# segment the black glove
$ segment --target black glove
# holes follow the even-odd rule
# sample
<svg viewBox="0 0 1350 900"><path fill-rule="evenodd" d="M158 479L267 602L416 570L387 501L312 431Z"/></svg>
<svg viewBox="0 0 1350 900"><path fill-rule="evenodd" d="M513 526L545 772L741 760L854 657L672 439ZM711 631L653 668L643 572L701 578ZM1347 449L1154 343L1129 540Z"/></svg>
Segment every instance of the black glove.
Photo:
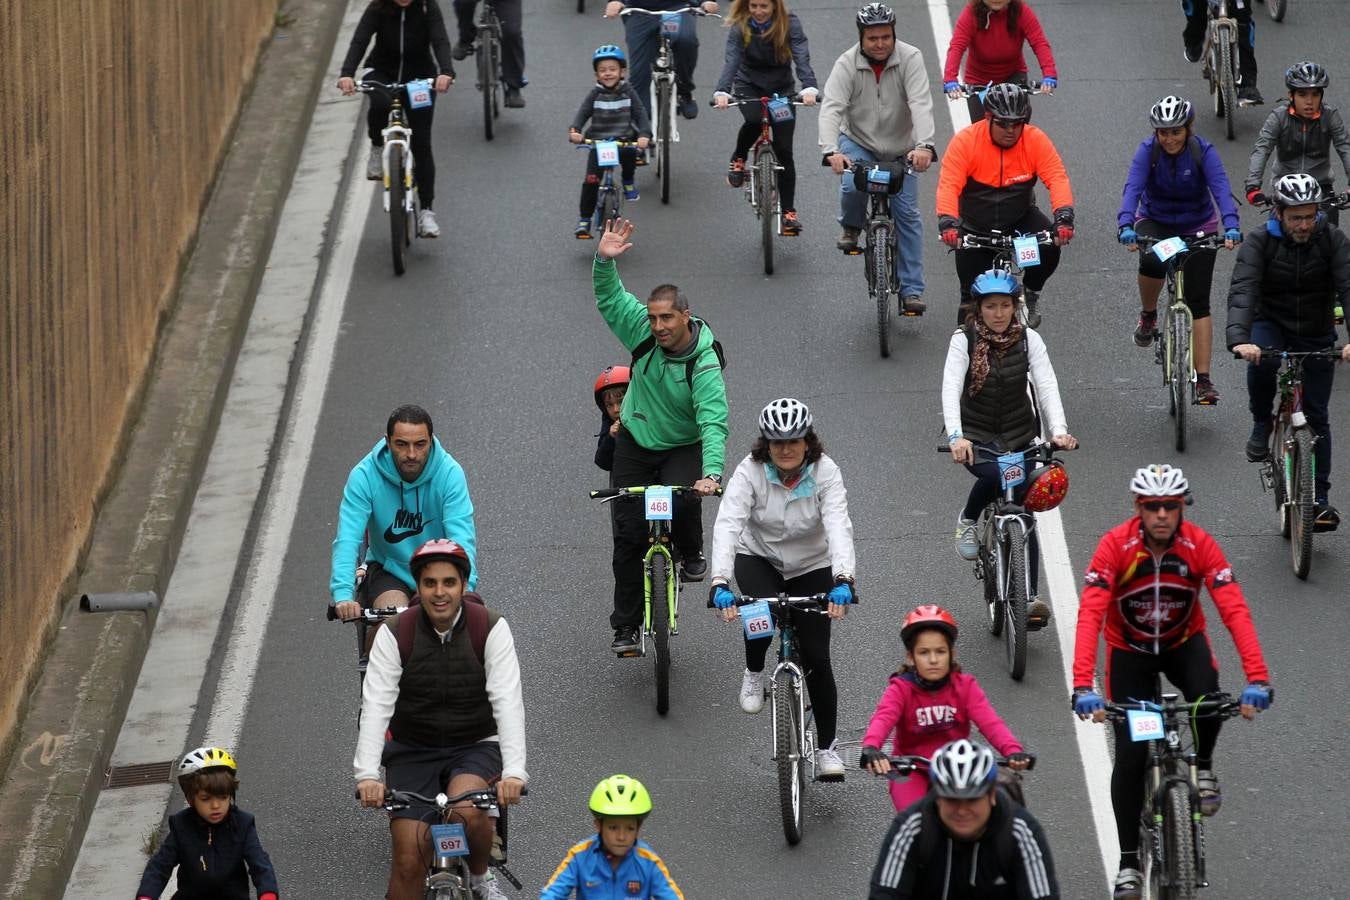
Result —
<svg viewBox="0 0 1350 900"><path fill-rule="evenodd" d="M938 218L938 227L939 233L952 229L961 229L962 224L960 219L952 216L943 215Z"/></svg>
<svg viewBox="0 0 1350 900"><path fill-rule="evenodd" d="M860 767L867 768L871 765L881 761L887 759L887 755L879 749L875 747L865 745L862 748L860 756Z"/></svg>
<svg viewBox="0 0 1350 900"><path fill-rule="evenodd" d="M1054 223L1058 226L1067 226L1071 228L1074 226L1075 213L1073 207L1067 206L1058 209L1054 211Z"/></svg>

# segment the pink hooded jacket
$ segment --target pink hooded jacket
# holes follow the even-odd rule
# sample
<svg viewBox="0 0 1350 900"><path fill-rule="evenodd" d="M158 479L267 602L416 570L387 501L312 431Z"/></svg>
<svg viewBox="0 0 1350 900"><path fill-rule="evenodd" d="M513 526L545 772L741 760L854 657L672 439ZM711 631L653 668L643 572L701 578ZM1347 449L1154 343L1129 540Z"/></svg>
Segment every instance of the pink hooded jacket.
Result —
<svg viewBox="0 0 1350 900"><path fill-rule="evenodd" d="M1024 749L995 711L974 676L963 673L953 673L940 688L923 687L913 673L893 675L874 712L863 740L864 746L882 748L889 737L893 755L921 755L929 758L944 743L969 737L972 722L998 752L1006 756ZM903 782L890 781L889 786L892 799L897 811L902 810L923 797L928 787L927 774L915 773Z"/></svg>

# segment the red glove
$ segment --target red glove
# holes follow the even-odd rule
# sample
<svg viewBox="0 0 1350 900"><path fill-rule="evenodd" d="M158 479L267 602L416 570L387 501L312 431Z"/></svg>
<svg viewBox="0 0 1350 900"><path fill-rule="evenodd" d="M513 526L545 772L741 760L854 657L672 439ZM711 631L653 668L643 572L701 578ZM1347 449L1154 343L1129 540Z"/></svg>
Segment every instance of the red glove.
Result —
<svg viewBox="0 0 1350 900"><path fill-rule="evenodd" d="M959 230L955 228L949 228L941 232L941 240L946 244L953 249L958 249L960 242L960 237Z"/></svg>
<svg viewBox="0 0 1350 900"><path fill-rule="evenodd" d="M1074 228L1070 225L1061 224L1057 226L1056 236L1060 244L1066 244L1071 241L1074 233Z"/></svg>
<svg viewBox="0 0 1350 900"><path fill-rule="evenodd" d="M1262 206L1267 205L1269 201L1262 191L1258 188L1254 188L1247 193L1247 200L1250 206Z"/></svg>

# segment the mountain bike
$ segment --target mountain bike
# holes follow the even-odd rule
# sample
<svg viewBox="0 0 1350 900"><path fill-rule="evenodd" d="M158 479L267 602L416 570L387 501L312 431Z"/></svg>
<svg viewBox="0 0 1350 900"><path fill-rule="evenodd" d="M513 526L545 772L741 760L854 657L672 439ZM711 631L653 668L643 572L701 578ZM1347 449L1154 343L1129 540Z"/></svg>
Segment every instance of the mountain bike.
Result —
<svg viewBox="0 0 1350 900"><path fill-rule="evenodd" d="M501 41L502 31L493 0L484 0L478 11L475 27L476 84L482 95L482 104L485 140L493 141L495 120L500 114L499 102L502 83L501 66Z"/></svg>
<svg viewBox="0 0 1350 900"><path fill-rule="evenodd" d="M495 832L489 866L520 891L522 884L507 867L507 809L499 806L495 790L472 790L453 797L439 792L433 799L410 791L386 790L384 810L395 811L416 807L427 809L427 818L435 815L442 821L430 825L430 857L425 885L425 900L474 900L467 860L470 850L463 823L451 821L457 817L455 807L459 804L467 804L484 811L495 820ZM526 787L521 796L529 794Z"/></svg>
<svg viewBox="0 0 1350 900"><path fill-rule="evenodd" d="M1155 362L1162 367L1163 383L1168 390L1169 410L1174 426L1174 446L1178 452L1184 452L1186 445L1187 410L1190 405L1202 405L1195 391L1193 316L1184 299L1184 273L1182 269L1188 252L1221 248L1225 242L1221 235L1198 233L1189 237L1175 236L1162 239L1140 234L1136 240L1140 252L1152 252L1166 266L1164 287L1167 303L1162 320L1162 332L1154 331Z"/></svg>
<svg viewBox="0 0 1350 900"><path fill-rule="evenodd" d="M618 219L622 216L623 200L623 192L621 186L616 180L615 173L621 166L619 152L620 148L638 148L637 142L585 139L575 146L596 153L602 172L595 209L592 218L592 231L603 231L604 223Z"/></svg>
<svg viewBox="0 0 1350 900"><path fill-rule="evenodd" d="M1028 538L1035 527L1034 512L1047 512L1061 504L1065 494L1043 500L1017 501L1017 488L1038 476L1032 470L1063 465L1053 455L1060 450L1052 445L1038 440L1024 450L1015 452L998 451L975 445L976 456L998 462L1004 496L991 502L981 511L976 525L980 548L973 567L976 579L982 581L989 628L991 635L1004 638L1006 664L1013 680L1021 680L1025 675L1028 631L1043 628L1044 624L1028 623L1027 610L1032 594L1027 555ZM951 455L950 445L942 445L937 448L940 453Z"/></svg>
<svg viewBox="0 0 1350 900"><path fill-rule="evenodd" d="M1203 718L1229 718L1240 714L1240 703L1221 693L1192 702L1180 701L1177 692L1161 692L1161 678L1156 679L1155 696L1160 699L1105 704L1107 719L1125 723L1130 740L1150 742L1144 803L1140 816L1139 856L1146 894L1154 900L1194 900L1199 888L1208 886L1205 869L1203 817L1200 813L1196 758L1193 748L1184 748L1182 736L1195 720Z"/></svg>
<svg viewBox="0 0 1350 900"><path fill-rule="evenodd" d="M997 230L986 232L962 229L959 249L966 250L984 249L996 251L990 264L991 268L1006 268L1015 276L1020 276L1024 270L1041 264L1040 247L1054 245L1055 231L1045 230L1028 234L1006 234ZM1041 319L1038 306L1028 307L1024 292L1017 305L1017 318L1024 326L1035 329L1040 327ZM963 322L966 310L964 301L959 314Z"/></svg>
<svg viewBox="0 0 1350 900"><path fill-rule="evenodd" d="M417 230L417 196L413 155L411 147L412 130L407 118L403 100L406 92L410 106L417 108L431 103L432 81L422 80L392 84L363 80L355 82L356 90L363 93L382 93L391 100L387 123L382 131L383 199L384 210L389 216L394 272L401 276L406 271L406 252Z"/></svg>
<svg viewBox="0 0 1350 900"><path fill-rule="evenodd" d="M1302 409L1302 377L1304 363L1308 358L1340 360L1341 347L1322 350L1298 352L1261 348L1262 355L1277 355L1283 362L1277 377L1277 390L1273 420L1266 458L1260 462L1263 490L1273 492L1282 536L1291 542L1293 571L1299 579L1306 579L1310 571L1316 512L1314 447L1318 438L1309 424Z"/></svg>
<svg viewBox="0 0 1350 900"><path fill-rule="evenodd" d="M643 559L644 618L638 649L618 653L622 657L645 657L650 640L654 662L656 687L656 709L659 715L665 716L669 709L670 654L669 637L678 634L678 600L682 582L671 544L675 495L695 493L691 487L662 485L646 486L610 488L589 492L592 498L607 502L619 499L642 498L649 529L649 547ZM665 607L654 609L655 603L660 603Z"/></svg>
<svg viewBox="0 0 1350 900"><path fill-rule="evenodd" d="M855 190L867 193L868 211L862 234L865 238L862 248L850 251L848 255L864 255L869 298L875 303L877 332L881 356L885 358L890 356L890 297L895 296L899 315L917 318L921 312L907 310L901 302L898 276L896 272L897 232L890 208L890 197L901 192L904 178L914 175L914 168L904 158L886 163L856 162L850 165Z"/></svg>
<svg viewBox="0 0 1350 900"><path fill-rule="evenodd" d="M778 173L784 169L778 162L772 143L772 124L777 121L790 121L793 116L792 107L803 105L799 94L789 97L750 97L732 96L728 103L728 107L756 103L761 107L760 133L752 146L744 190L745 197L759 219L764 271L767 276L774 273L773 239L775 234L782 235L781 218L782 212L778 188ZM709 106L716 107L716 100L712 99Z"/></svg>
<svg viewBox="0 0 1350 900"><path fill-rule="evenodd" d="M1225 120L1226 137L1230 140L1234 139L1234 114L1237 107L1235 66L1238 52L1238 34L1237 21L1229 13L1229 0L1207 0L1208 19L1202 54L1204 60L1203 75L1207 82L1209 92L1212 96L1215 115Z"/></svg>

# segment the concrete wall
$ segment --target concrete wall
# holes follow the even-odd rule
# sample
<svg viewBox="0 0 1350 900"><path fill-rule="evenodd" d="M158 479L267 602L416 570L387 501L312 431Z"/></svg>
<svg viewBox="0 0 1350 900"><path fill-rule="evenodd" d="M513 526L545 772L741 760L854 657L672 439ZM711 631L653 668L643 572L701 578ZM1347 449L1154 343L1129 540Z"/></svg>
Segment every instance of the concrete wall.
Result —
<svg viewBox="0 0 1350 900"><path fill-rule="evenodd" d="M271 32L279 0L5 0L0 3L0 352L0 706L0 735L8 735L50 629L54 627L101 495L108 487L152 357L159 324L173 302L180 268L263 42Z"/></svg>

